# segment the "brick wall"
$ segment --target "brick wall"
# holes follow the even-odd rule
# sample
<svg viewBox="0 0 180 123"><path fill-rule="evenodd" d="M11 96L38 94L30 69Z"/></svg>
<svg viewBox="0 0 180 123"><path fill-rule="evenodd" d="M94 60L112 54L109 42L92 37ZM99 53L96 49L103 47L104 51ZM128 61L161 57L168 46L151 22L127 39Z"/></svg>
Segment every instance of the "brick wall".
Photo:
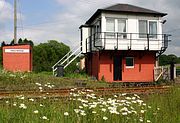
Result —
<svg viewBox="0 0 180 123"><path fill-rule="evenodd" d="M28 71L32 71L32 49L30 45L14 45L12 46L3 46L3 68L6 70L15 72L18 71L23 72Z"/></svg>

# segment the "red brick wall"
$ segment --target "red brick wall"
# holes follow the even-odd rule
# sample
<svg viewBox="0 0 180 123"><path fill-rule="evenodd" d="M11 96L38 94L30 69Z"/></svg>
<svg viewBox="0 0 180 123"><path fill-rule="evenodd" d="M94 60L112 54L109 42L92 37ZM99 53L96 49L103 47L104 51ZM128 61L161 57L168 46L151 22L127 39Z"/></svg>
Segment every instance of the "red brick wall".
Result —
<svg viewBox="0 0 180 123"><path fill-rule="evenodd" d="M3 68L6 70L15 72L18 71L23 72L28 71L32 71L32 49L30 45L14 45L12 46L3 46ZM28 53L21 53L9 52L5 52L5 49L28 49L31 51Z"/></svg>
<svg viewBox="0 0 180 123"><path fill-rule="evenodd" d="M112 82L113 80L113 60L111 54L107 52L103 53L100 54L100 58L99 65L100 65L98 73L99 73L99 79L98 77L99 81L104 75L105 80L108 81Z"/></svg>
<svg viewBox="0 0 180 123"><path fill-rule="evenodd" d="M147 53L141 58L139 58L139 56L134 58L134 62L135 64L134 68L126 68L126 62L124 58L123 60L123 65L122 80L128 82L134 81L139 82L150 82L154 81L154 74L155 58L155 54L151 52L148 53Z"/></svg>
<svg viewBox="0 0 180 123"><path fill-rule="evenodd" d="M97 53L89 54L88 55L86 59L86 70L88 74L97 78L98 78L99 64L99 52L95 52Z"/></svg>
<svg viewBox="0 0 180 123"><path fill-rule="evenodd" d="M104 51L104 52L97 54L99 53L95 53L93 54L92 63L92 74L89 74L98 78L98 80L101 80L104 75L105 80L109 82L113 82L114 71L113 68L113 56L116 55L120 55L124 56L122 60L122 81L120 82L149 82L154 81L154 75L155 57L155 52L141 51L128 51L124 53L121 51L116 52L110 51ZM134 57L134 68L126 68L126 64L125 57L129 57ZM91 59L87 60L90 61ZM89 68L88 71L90 71ZM100 58L99 56L100 54Z"/></svg>

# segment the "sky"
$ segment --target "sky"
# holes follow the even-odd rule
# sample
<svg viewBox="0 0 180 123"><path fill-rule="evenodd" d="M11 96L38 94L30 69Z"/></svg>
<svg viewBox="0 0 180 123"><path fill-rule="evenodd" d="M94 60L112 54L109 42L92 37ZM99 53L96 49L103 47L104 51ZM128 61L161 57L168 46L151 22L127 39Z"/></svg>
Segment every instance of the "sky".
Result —
<svg viewBox="0 0 180 123"><path fill-rule="evenodd" d="M102 8L118 3L123 3L130 4L146 8L165 13L169 13L164 19L168 21L163 25L163 29L164 33L167 33L173 35L169 38L172 40L169 44L169 46L165 54L174 54L180 57L180 17L178 13L180 10L180 0L120 0L17 0L18 4L18 38L27 38L31 40L36 44L46 42L49 40L56 40L64 43L73 47L74 47L80 44L80 33L79 26L85 23L97 9ZM10 42L13 38L13 4L14 0L0 0L0 42L3 41Z"/></svg>

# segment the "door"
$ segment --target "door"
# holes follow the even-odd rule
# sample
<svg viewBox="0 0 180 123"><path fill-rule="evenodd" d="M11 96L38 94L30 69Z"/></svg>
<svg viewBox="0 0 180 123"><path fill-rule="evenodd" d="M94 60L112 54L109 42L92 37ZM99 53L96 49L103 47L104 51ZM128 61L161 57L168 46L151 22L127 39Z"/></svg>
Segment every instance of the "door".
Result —
<svg viewBox="0 0 180 123"><path fill-rule="evenodd" d="M122 56L114 56L114 81L119 81L117 80L121 81L122 79Z"/></svg>

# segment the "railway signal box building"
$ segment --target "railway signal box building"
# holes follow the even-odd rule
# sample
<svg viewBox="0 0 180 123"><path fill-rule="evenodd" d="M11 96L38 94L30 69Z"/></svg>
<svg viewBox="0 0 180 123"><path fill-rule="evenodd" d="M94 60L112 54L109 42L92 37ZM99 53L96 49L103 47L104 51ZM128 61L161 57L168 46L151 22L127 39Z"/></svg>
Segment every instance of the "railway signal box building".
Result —
<svg viewBox="0 0 180 123"><path fill-rule="evenodd" d="M154 81L154 70L156 62L157 57L163 53L167 49L168 45L168 34L163 34L162 27L165 21L161 18L167 15L167 14L127 4L117 4L103 9L98 9L90 18L85 24L80 26L81 34L81 49L82 53L86 56L86 70L88 74L93 76L100 80L103 78L109 82L150 82Z"/></svg>

